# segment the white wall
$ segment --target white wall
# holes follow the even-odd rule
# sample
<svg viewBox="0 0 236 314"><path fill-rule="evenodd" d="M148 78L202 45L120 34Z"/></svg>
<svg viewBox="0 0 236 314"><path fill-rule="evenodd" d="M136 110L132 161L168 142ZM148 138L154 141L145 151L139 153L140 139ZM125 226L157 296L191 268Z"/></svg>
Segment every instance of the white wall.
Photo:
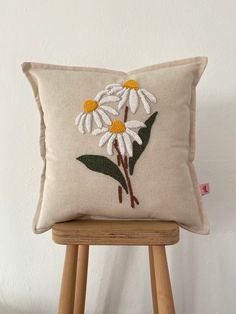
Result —
<svg viewBox="0 0 236 314"><path fill-rule="evenodd" d="M56 311L63 260L64 248L53 243L50 232L38 236L31 233L31 222L38 197L39 179L42 165L39 156L39 117L29 84L21 72L20 65L23 61L34 61L61 64L103 67L126 70L173 59L199 55L208 55L209 65L198 87L197 136L197 148L196 165L201 182L211 182L211 194L204 197L205 206L211 225L211 236L201 236L181 231L181 242L168 250L177 314L236 314L236 248L236 106L236 43L235 39L236 25L236 0L158 0L123 1L96 0L50 0L46 1L26 0L0 0L0 55L1 59L0 74L0 179L1 183L0 206L1 213L0 228L0 314L50 314ZM106 247L91 247L86 314L152 314L146 248Z"/></svg>

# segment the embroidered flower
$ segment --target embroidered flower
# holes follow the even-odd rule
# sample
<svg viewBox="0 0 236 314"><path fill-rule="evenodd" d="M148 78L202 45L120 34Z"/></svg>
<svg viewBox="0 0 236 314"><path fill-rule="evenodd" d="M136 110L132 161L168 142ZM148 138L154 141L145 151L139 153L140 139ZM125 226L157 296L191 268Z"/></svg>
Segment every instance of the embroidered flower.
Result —
<svg viewBox="0 0 236 314"><path fill-rule="evenodd" d="M108 128L104 127L100 129L95 129L92 134L95 135L103 134L99 142L99 147L101 147L105 144L107 143L107 152L109 155L113 155L113 144L116 139L118 142L121 155L124 156L126 152L126 150L131 158L133 154L133 147L131 139L135 140L138 144L142 145L142 141L138 134L132 130L130 129L138 128L142 128L147 126L142 122L136 120L124 122L120 120L113 120L111 126Z"/></svg>
<svg viewBox="0 0 236 314"><path fill-rule="evenodd" d="M75 125L78 126L79 131L83 134L84 134L85 130L85 126L88 133L90 133L92 128L92 121L94 120L98 128L102 128L103 124L111 125L111 120L107 114L107 112L112 114L114 115L118 115L118 112L114 109L106 105L106 104L116 102L120 100L121 99L117 96L113 95L107 95L107 92L103 90L103 91L99 92L94 99L87 99L83 104L83 111L79 114L77 116L75 120Z"/></svg>
<svg viewBox="0 0 236 314"><path fill-rule="evenodd" d="M145 149L149 141L150 133L158 112L156 111L146 119L145 123L135 120L131 121L127 121L128 118L129 106L132 113L136 112L141 101L148 115L151 110L150 105L156 102L156 98L148 91L140 87L136 80L127 80L121 84L108 84L105 89L99 92L94 99L87 99L83 104L83 111L75 118L75 123L81 133L91 132L93 120L98 128L94 129L92 135L101 135L99 142L99 147L106 145L108 155L113 155L113 148L116 153L116 162L104 156L93 154L80 155L76 159L85 165L89 170L104 174L112 178L118 182L118 199L119 203L123 203L123 190L129 195L131 208L135 208L136 205L139 205L139 201L133 189L131 177L133 174L136 163ZM118 102L118 110L124 108L123 121L119 119L111 120L108 114L118 115L120 113L106 104ZM138 128L143 128L137 133Z"/></svg>
<svg viewBox="0 0 236 314"><path fill-rule="evenodd" d="M150 109L150 104L152 103L156 103L156 97L148 91L146 89L140 88L139 84L134 80L128 80L121 84L110 84L106 86L107 94L109 95L116 94L116 95L121 97L120 101L118 104L118 109L120 110L124 105L128 103L132 113L136 112L140 101L141 101L147 114L150 114L151 110Z"/></svg>

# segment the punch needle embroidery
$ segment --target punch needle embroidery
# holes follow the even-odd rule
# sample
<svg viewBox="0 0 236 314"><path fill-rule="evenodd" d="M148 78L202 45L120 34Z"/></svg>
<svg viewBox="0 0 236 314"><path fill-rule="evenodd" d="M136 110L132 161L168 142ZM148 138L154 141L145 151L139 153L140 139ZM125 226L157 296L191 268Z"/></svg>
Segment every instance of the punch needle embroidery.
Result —
<svg viewBox="0 0 236 314"><path fill-rule="evenodd" d="M133 149L131 139L135 140L138 144L142 145L142 140L137 133L131 130L131 129L136 128L146 127L146 125L142 122L134 120L134 121L123 122L120 120L113 120L111 125L109 128L95 129L92 134L94 135L103 134L104 134L101 138L99 142L99 147L101 147L105 144L107 143L107 151L108 155L113 155L113 146L115 140L119 141L118 142L119 147L121 155L124 156L126 152L128 153L131 158L133 155Z"/></svg>
<svg viewBox="0 0 236 314"><path fill-rule="evenodd" d="M75 158L81 162L89 169L96 172L102 173L111 177L119 183L118 190L118 199L121 204L123 200L122 189L130 196L130 204L132 208L139 204L138 198L134 194L130 176L134 174L134 168L139 158L144 151L149 141L152 127L158 113L159 112L155 112L144 122L133 120L128 121L128 115L129 107L132 113L136 113L139 103L142 103L148 115L151 111L150 104L156 103L156 97L146 90L140 87L137 81L133 80L128 80L120 84L116 83L110 84L97 94L95 98L86 100L83 104L83 111L76 117L75 122L80 132L84 135L84 123L88 132L96 136L101 135L98 145L100 147L106 146L107 155L112 156L115 150L117 160L117 164L105 156L95 155L83 155ZM121 114L124 107L124 119L111 119L109 114L116 115ZM107 104L118 102L118 107L119 113ZM92 132L93 119L97 127Z"/></svg>
<svg viewBox="0 0 236 314"><path fill-rule="evenodd" d="M89 99L83 102L83 111L76 117L75 121L75 125L78 126L79 131L83 134L84 132L84 124L85 124L87 132L90 133L91 131L92 125L92 121L94 120L98 128L101 128L104 124L110 125L111 121L109 117L106 112L110 113L114 115L118 115L118 112L114 109L109 106L107 106L107 104L115 102L119 100L118 96L111 95L107 95L106 94L106 91L102 91L98 93L94 99ZM105 95L106 95L107 96L103 97Z"/></svg>
<svg viewBox="0 0 236 314"><path fill-rule="evenodd" d="M148 115L151 112L150 103L156 103L157 101L155 96L145 89L141 88L137 82L138 81L132 80L128 80L120 84L115 83L113 84L109 84L105 89L109 92L107 93L111 95L114 94L121 97L121 98L118 104L118 109L120 110L124 105L128 103L132 113L136 113L139 103L140 100L144 107L144 108Z"/></svg>

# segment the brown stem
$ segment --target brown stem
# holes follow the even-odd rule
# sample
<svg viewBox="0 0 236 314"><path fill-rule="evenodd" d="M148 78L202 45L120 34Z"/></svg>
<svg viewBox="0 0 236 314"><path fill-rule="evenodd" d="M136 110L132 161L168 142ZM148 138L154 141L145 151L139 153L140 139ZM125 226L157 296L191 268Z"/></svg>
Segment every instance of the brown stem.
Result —
<svg viewBox="0 0 236 314"><path fill-rule="evenodd" d="M139 205L139 201L138 200L134 195L133 198L136 204Z"/></svg>
<svg viewBox="0 0 236 314"><path fill-rule="evenodd" d="M120 186L118 186L118 193L119 203L122 203L122 187Z"/></svg>
<svg viewBox="0 0 236 314"><path fill-rule="evenodd" d="M139 205L139 201L138 200L134 195L132 187L131 182L128 171L128 161L127 156L123 156L125 157L123 158L120 152L117 140L114 141L114 146L117 152L117 162L118 166L122 166L125 174L126 180L128 187L128 191L130 195L131 207L134 208L135 206L135 202L138 206ZM120 186L118 186L118 198L120 203L122 203L122 187ZM127 121L128 117L128 106L125 107L124 118L124 123Z"/></svg>
<svg viewBox="0 0 236 314"><path fill-rule="evenodd" d="M127 156L124 156L124 162L127 169L128 169L128 163Z"/></svg>
<svg viewBox="0 0 236 314"><path fill-rule="evenodd" d="M117 163L119 167L120 165L120 157L121 156L117 155Z"/></svg>
<svg viewBox="0 0 236 314"><path fill-rule="evenodd" d="M128 187L128 190L130 195L131 207L134 208L135 206L135 201L137 205L138 203L138 201L136 197L134 196L132 187L130 178L128 173L128 169L124 160L121 154L119 149L117 140L114 141L114 146L117 152L120 159L121 164L123 168L124 172Z"/></svg>
<svg viewBox="0 0 236 314"><path fill-rule="evenodd" d="M124 122L126 122L128 118L128 106L126 106L125 109L124 118Z"/></svg>

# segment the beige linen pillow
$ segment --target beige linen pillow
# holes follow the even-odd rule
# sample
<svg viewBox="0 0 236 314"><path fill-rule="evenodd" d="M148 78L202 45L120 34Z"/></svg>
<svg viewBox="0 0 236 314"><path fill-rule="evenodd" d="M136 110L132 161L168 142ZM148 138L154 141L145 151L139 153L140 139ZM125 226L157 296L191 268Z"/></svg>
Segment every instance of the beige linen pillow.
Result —
<svg viewBox="0 0 236 314"><path fill-rule="evenodd" d="M198 184L192 162L194 158L195 148L195 94L196 86L203 72L207 62L207 57L198 57L151 66L128 72L124 72L97 68L60 66L34 63L24 63L22 67L32 86L41 116L41 134L40 138L41 154L44 163L38 207L34 220L34 232L41 233L49 229L57 222L86 218L139 219L152 219L176 221L182 227L197 233L205 234L209 232L208 222L203 213Z"/></svg>

